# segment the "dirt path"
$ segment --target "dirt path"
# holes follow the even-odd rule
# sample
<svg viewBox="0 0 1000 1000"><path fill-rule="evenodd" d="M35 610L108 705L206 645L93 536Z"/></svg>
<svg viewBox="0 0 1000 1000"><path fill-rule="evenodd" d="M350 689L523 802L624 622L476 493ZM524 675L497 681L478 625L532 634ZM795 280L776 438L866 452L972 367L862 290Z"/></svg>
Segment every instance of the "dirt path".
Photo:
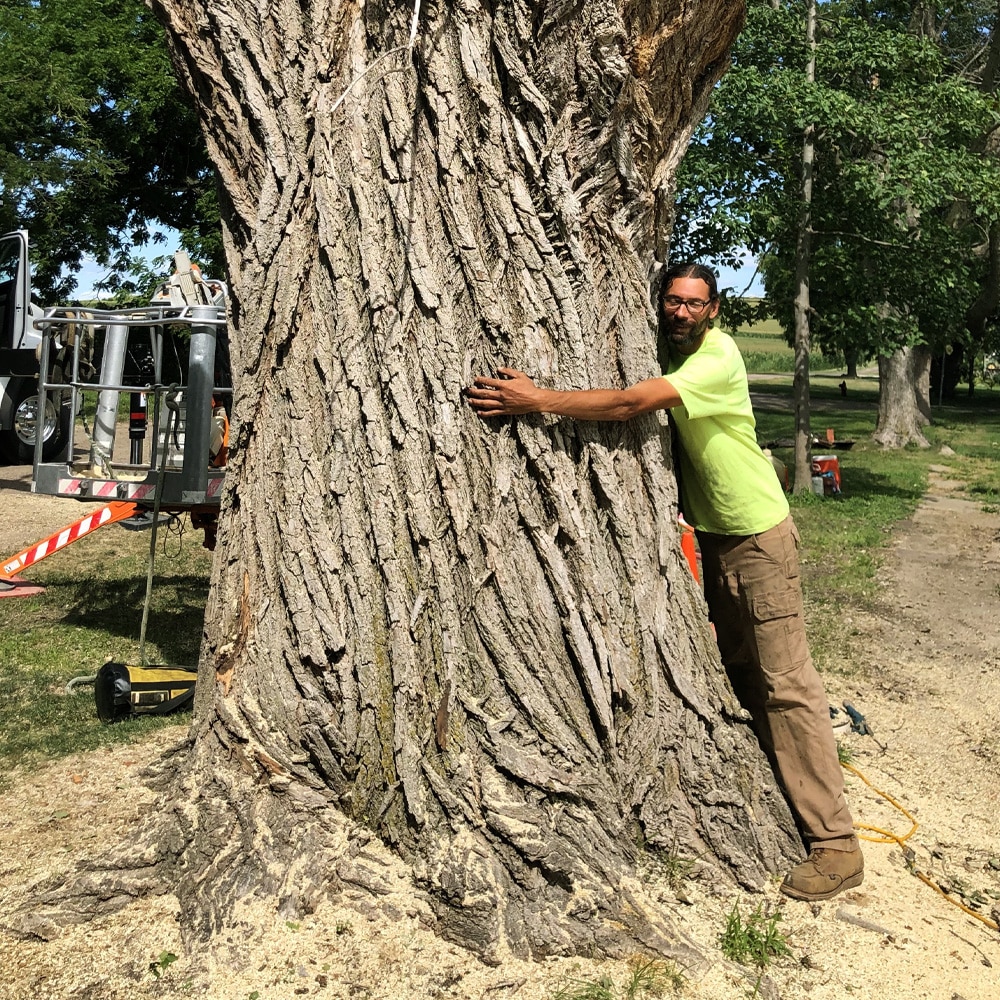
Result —
<svg viewBox="0 0 1000 1000"><path fill-rule="evenodd" d="M1000 681L998 640L1000 517L963 498L942 464L920 509L895 533L875 614L854 614L843 622L842 669L825 677L832 704L848 700L863 712L875 736L845 735L855 763L873 785L894 797L920 824L906 844L912 866L989 915L1000 907ZM0 1000L122 1000L206 996L214 1000L288 1000L300 996L426 1000L439 997L540 1000L571 979L623 981L625 965L561 959L535 965L513 961L488 969L420 927L418 899L393 922L330 903L294 926L251 907L227 939L229 955L185 948L178 932L176 899L167 896L133 904L118 914L58 933L40 923L34 935L2 935L7 958L0 967ZM739 898L744 915L762 902L779 913L792 956L772 966L757 995L786 1000L1000 1000L1000 934L948 902L911 874L899 843L865 844L867 869L864 885L824 905L783 901L775 886ZM0 800L0 911L7 913L24 901L37 878L60 871L122 836L154 805L137 777L144 764L184 732L177 728L159 733L148 746L87 754L20 777ZM710 958L702 967L688 970L682 996L708 1000L734 1000L752 995L756 980L721 960L716 944L736 895L713 897L696 881L688 885L689 904L662 897ZM0 470L0 499L4 512L0 544L7 551L72 518L78 506L25 494L9 470ZM848 775L848 795L857 821L905 835L911 823L856 776Z"/></svg>

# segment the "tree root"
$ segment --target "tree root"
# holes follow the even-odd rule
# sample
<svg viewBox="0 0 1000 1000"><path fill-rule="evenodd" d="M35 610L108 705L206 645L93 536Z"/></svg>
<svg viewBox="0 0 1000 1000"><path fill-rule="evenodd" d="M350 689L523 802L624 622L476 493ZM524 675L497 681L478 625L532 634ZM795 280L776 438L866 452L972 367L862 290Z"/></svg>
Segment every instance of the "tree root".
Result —
<svg viewBox="0 0 1000 1000"><path fill-rule="evenodd" d="M644 887L625 864L615 884L570 882L537 871L525 884L516 884L494 853L480 841L455 839L432 866L420 861L414 868L384 846L371 832L348 821L339 810L298 792L285 809L274 809L275 796L266 790L242 787L244 808L240 810L205 788L196 801L164 798L120 843L99 856L78 861L74 871L46 879L26 889L27 902L3 921L3 929L17 939L54 940L65 927L114 914L140 898L171 893L180 900L182 932L189 943L201 947L237 922L238 904L249 897L272 900L275 914L287 920L301 919L327 897L357 910L362 916L398 920L401 914L417 917L427 928L468 949L489 964L499 964L505 956L588 955L625 956L640 951L692 964L699 953L647 894ZM157 784L177 764L176 748L142 775ZM274 847L289 830L294 832L277 851ZM180 794L191 779L180 782Z"/></svg>

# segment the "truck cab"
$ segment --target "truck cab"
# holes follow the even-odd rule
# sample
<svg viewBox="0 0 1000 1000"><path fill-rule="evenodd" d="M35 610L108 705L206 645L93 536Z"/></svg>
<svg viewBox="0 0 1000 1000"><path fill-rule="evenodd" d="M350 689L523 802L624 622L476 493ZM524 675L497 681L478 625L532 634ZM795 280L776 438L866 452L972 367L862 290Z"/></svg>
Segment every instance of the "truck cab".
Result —
<svg viewBox="0 0 1000 1000"><path fill-rule="evenodd" d="M31 287L27 232L22 230L0 235L0 459L10 462L30 462L33 456L37 431L41 427L44 457L52 458L67 444L70 429L68 394L58 390L49 393L40 407L39 360L42 337L34 322L42 316L42 310L31 302Z"/></svg>

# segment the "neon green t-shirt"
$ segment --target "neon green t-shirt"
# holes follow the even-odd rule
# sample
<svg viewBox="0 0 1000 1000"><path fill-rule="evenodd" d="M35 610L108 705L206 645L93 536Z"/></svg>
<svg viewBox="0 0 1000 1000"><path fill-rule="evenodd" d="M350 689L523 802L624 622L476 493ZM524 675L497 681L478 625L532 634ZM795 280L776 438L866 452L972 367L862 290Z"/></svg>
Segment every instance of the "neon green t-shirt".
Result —
<svg viewBox="0 0 1000 1000"><path fill-rule="evenodd" d="M683 404L672 409L681 444L680 469L685 518L698 530L725 535L755 535L778 525L788 514L790 508L772 465L757 444L745 366L734 340L722 331L710 329L696 353L686 356L672 351L666 377L680 395Z"/></svg>

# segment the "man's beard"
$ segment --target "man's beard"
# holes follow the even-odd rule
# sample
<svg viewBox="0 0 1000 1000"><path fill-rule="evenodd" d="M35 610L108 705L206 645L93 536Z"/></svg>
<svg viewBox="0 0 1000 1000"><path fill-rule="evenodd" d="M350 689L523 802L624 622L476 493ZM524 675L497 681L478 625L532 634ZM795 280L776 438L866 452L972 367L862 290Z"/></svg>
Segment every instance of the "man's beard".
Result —
<svg viewBox="0 0 1000 1000"><path fill-rule="evenodd" d="M710 317L706 317L700 320L690 322L690 325L679 326L676 317L667 320L668 336L671 344L676 347L681 348L695 345L702 337L710 324Z"/></svg>

